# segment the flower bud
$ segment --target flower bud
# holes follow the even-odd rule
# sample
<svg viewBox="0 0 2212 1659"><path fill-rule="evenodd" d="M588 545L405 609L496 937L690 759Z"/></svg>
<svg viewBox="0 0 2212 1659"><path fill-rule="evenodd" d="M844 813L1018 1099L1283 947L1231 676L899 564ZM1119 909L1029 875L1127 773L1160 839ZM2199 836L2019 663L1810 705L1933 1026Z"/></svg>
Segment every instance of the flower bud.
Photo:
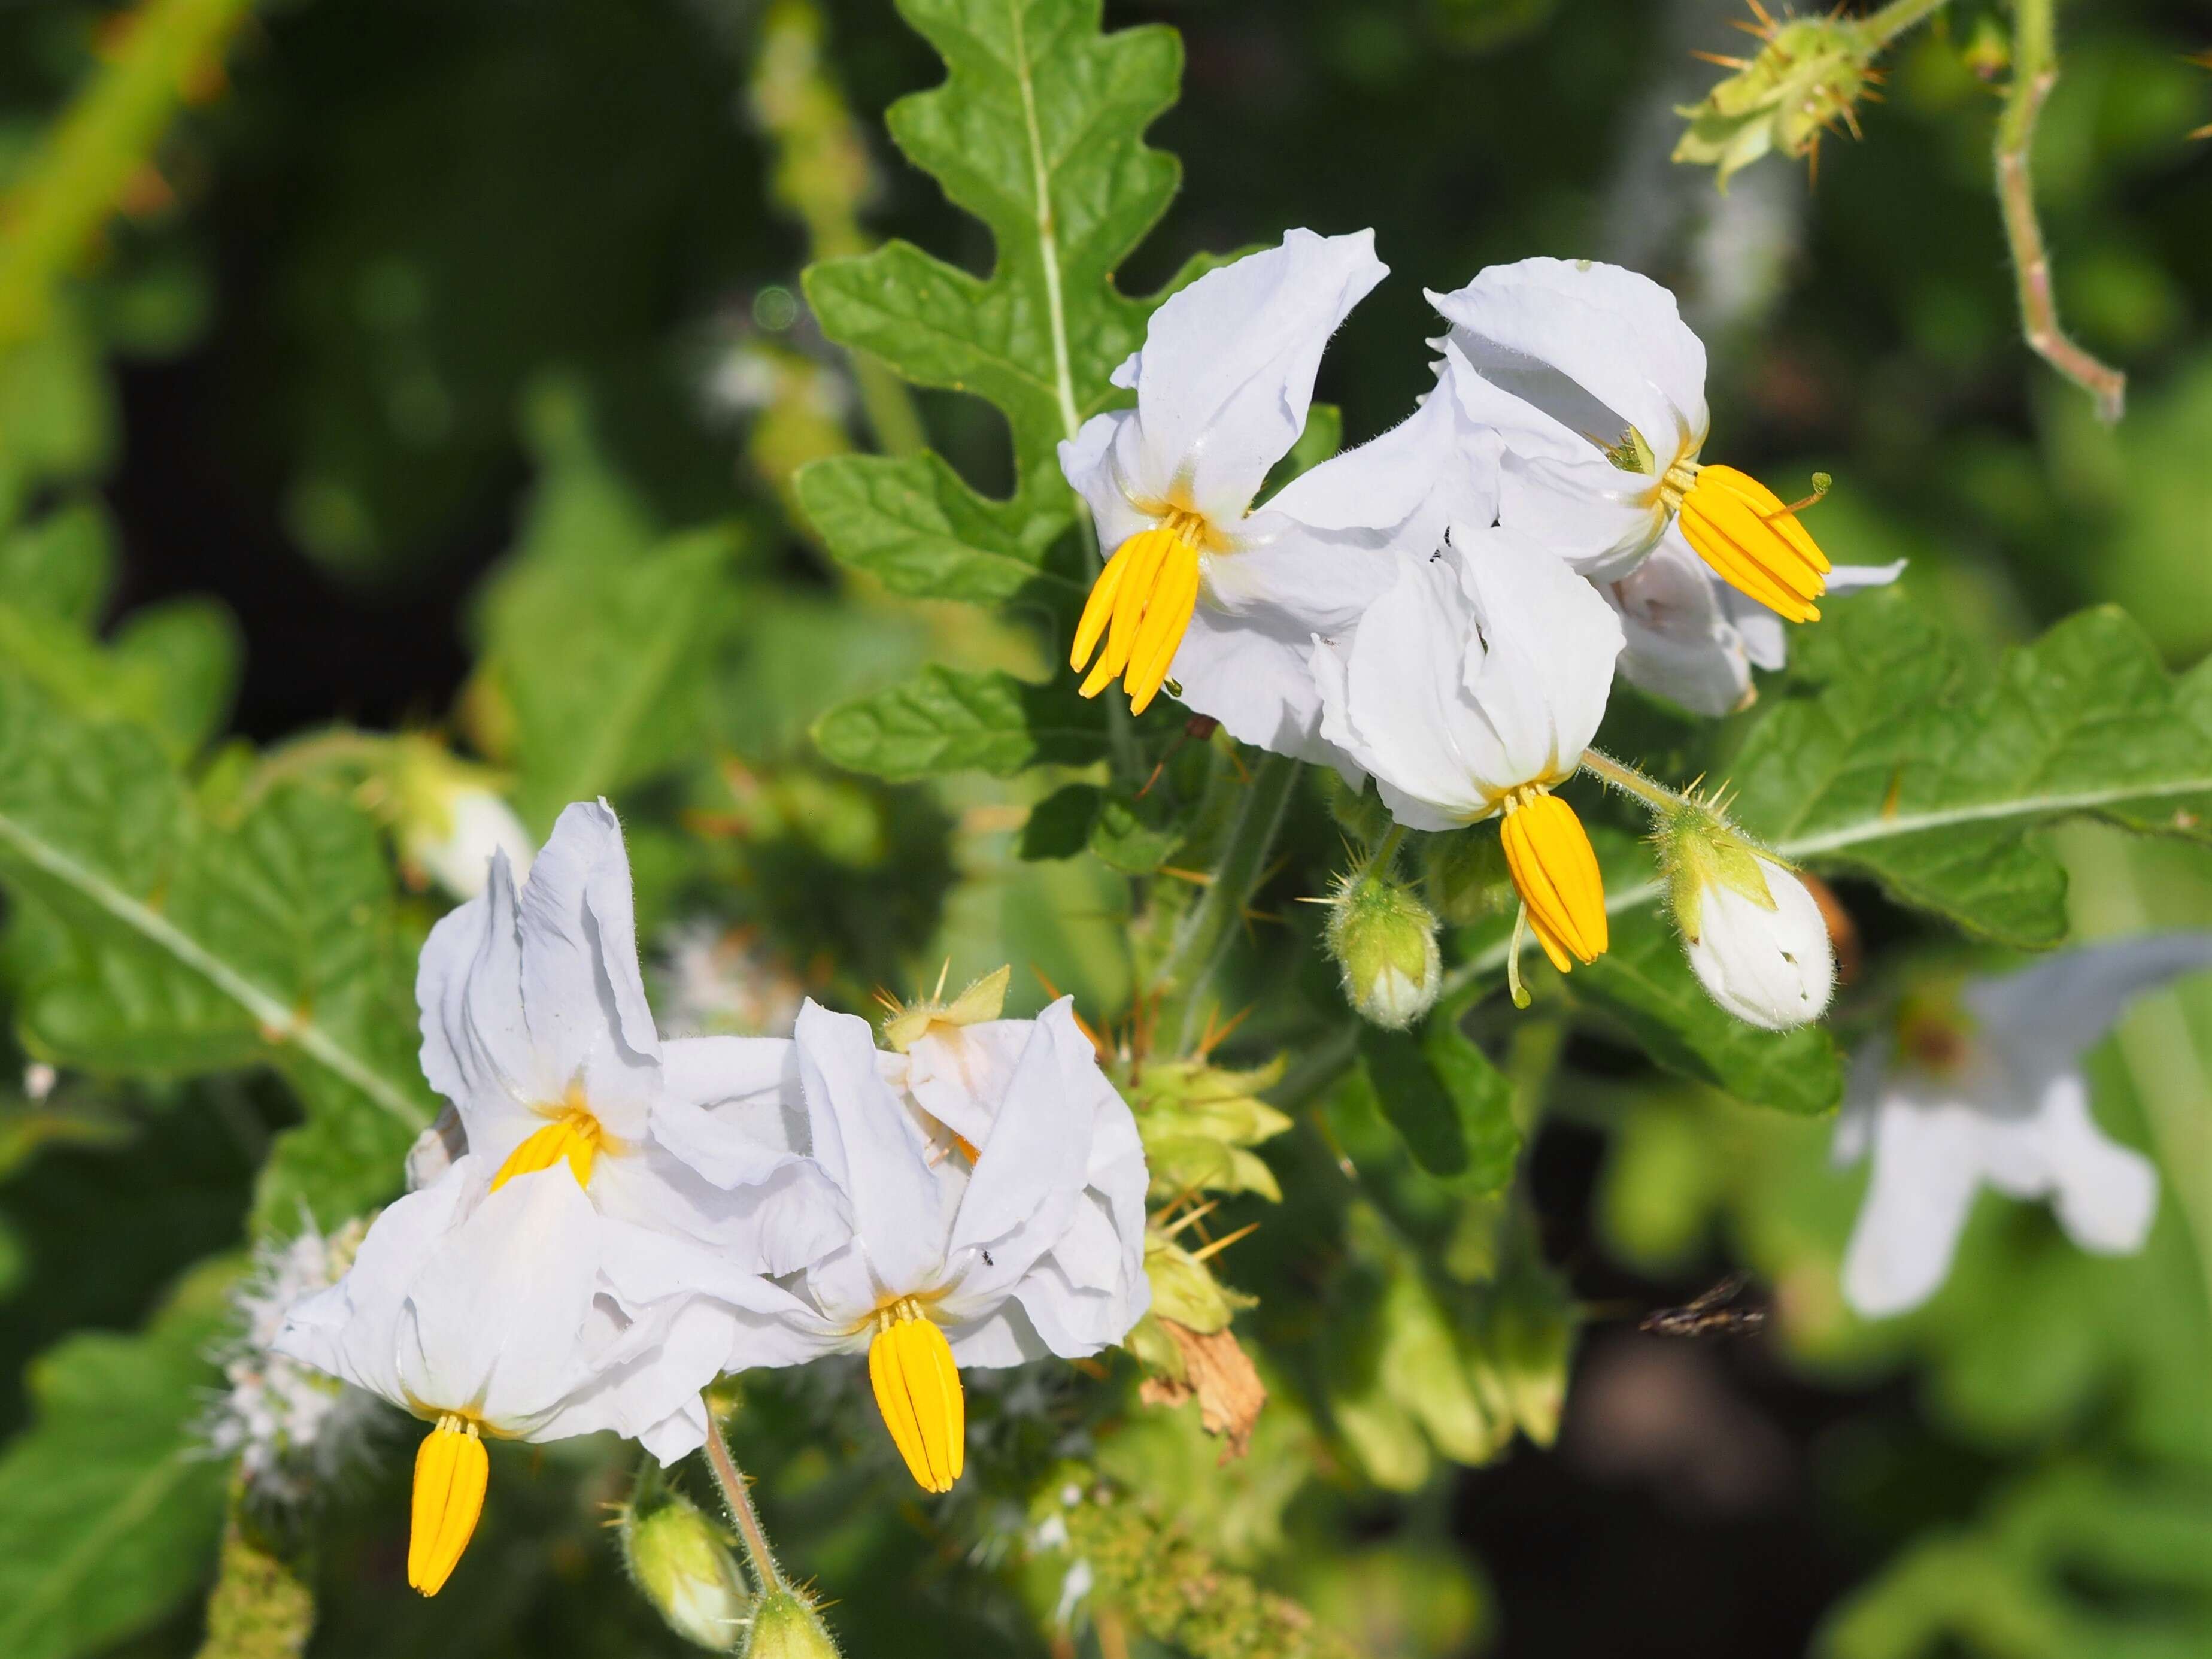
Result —
<svg viewBox="0 0 2212 1659"><path fill-rule="evenodd" d="M783 1589L772 1591L759 1601L753 1619L750 1634L744 1650L744 1659L837 1659L837 1650L812 1606L796 1590Z"/></svg>
<svg viewBox="0 0 2212 1659"><path fill-rule="evenodd" d="M678 1493L662 1491L624 1512L622 1537L624 1557L635 1583L677 1633L702 1648L718 1652L733 1651L743 1633L750 1601L748 1587L720 1530L694 1504Z"/></svg>
<svg viewBox="0 0 2212 1659"><path fill-rule="evenodd" d="M1442 975L1435 916L1410 889L1389 877L1372 872L1344 878L1332 901L1326 936L1328 950L1340 967L1346 998L1364 1018L1387 1029L1403 1030L1425 1015L1436 1001Z"/></svg>
<svg viewBox="0 0 2212 1659"><path fill-rule="evenodd" d="M397 809L394 830L401 860L450 894L465 900L484 891L493 854L505 851L517 881L526 877L536 849L525 827L495 787L492 775L458 759L428 739L407 739L402 745L392 789Z"/></svg>
<svg viewBox="0 0 2212 1659"><path fill-rule="evenodd" d="M1714 1000L1731 1014L1765 1030L1784 1030L1808 1023L1824 1012L1832 992L1835 973L1833 950L1820 907L1800 880L1779 862L1757 850L1715 813L1693 802L1659 832L1673 909L1692 969Z"/></svg>
<svg viewBox="0 0 2212 1659"><path fill-rule="evenodd" d="M1854 109L1872 79L1868 41L1853 19L1832 15L1767 21L1758 32L1764 44L1753 59L1717 59L1738 71L1717 85L1698 104L1677 107L1691 122L1672 155L1676 162L1716 166L1723 190L1734 173L1773 150L1800 159L1816 149L1820 137L1840 122L1857 132Z"/></svg>
<svg viewBox="0 0 2212 1659"><path fill-rule="evenodd" d="M1500 837L1480 830L1427 836L1420 852L1425 896L1446 925L1468 927L1498 915L1510 915L1517 901Z"/></svg>

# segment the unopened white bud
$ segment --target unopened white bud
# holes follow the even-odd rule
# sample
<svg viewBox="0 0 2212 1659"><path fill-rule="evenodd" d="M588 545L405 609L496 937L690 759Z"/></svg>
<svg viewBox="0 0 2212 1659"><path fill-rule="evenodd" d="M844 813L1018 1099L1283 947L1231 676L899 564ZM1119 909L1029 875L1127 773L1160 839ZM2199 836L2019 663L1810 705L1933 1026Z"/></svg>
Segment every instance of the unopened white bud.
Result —
<svg viewBox="0 0 2212 1659"><path fill-rule="evenodd" d="M1806 1024L1823 1014L1832 994L1836 964L1827 926L1817 901L1793 872L1777 860L1756 851L1716 817L1674 825L1668 858L1674 907L1692 968L1719 1006L1749 1024L1776 1031Z"/></svg>
<svg viewBox="0 0 2212 1659"><path fill-rule="evenodd" d="M1436 1002L1441 983L1441 959L1436 939L1437 918L1410 889L1392 878L1371 875L1349 878L1334 898L1327 933L1328 949L1340 967L1346 998L1364 1018L1386 1029L1402 1030L1423 1017Z"/></svg>
<svg viewBox="0 0 2212 1659"><path fill-rule="evenodd" d="M753 1598L720 1531L697 1507L678 1494L663 1492L625 1514L622 1536L625 1557L635 1583L677 1633L708 1651L728 1652L736 1649L744 1634Z"/></svg>
<svg viewBox="0 0 2212 1659"><path fill-rule="evenodd" d="M488 884L493 855L504 852L518 883L526 876L536 848L525 826L495 787L491 775L454 757L428 740L410 740L399 762L395 792L398 812L395 831L401 858L448 893L464 900L481 895Z"/></svg>

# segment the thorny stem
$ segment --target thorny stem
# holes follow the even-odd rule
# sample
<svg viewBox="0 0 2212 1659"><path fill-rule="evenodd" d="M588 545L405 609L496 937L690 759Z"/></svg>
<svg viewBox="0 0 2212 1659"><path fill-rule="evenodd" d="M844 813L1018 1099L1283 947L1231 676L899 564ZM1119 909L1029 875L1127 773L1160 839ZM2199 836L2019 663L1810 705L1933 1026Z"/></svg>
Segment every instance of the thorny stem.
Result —
<svg viewBox="0 0 2212 1659"><path fill-rule="evenodd" d="M791 1589L777 1562L750 1495L747 1479L733 1461L720 1422L711 1422L705 1445L708 1462L744 1545L758 1587L763 1594Z"/></svg>
<svg viewBox="0 0 2212 1659"><path fill-rule="evenodd" d="M1347 884L1343 895L1347 899L1364 890L1377 874L1390 869L1407 832L1402 825L1393 823L1390 829L1362 862Z"/></svg>
<svg viewBox="0 0 2212 1659"><path fill-rule="evenodd" d="M1290 799L1303 768L1295 758L1268 753L1256 767L1211 879L1197 905L1184 918L1157 977L1180 1014L1177 1053L1188 1052L1198 1040L1205 995L1264 872Z"/></svg>
<svg viewBox="0 0 2212 1659"><path fill-rule="evenodd" d="M1945 7L1949 0L1892 0L1891 3L1863 19L1858 26L1862 40L1870 50L1878 50Z"/></svg>
<svg viewBox="0 0 2212 1659"><path fill-rule="evenodd" d="M2124 407L2125 375L2088 353L2064 333L2058 320L2048 254L2036 210L2031 173L2031 151L2039 114L2058 77L2052 0L2016 0L2012 84L1997 128L1996 151L1998 197L2015 270L2020 307L2027 344L2056 369L2094 397L2100 419L2117 422Z"/></svg>
<svg viewBox="0 0 2212 1659"><path fill-rule="evenodd" d="M222 88L222 52L249 8L250 0L147 0L129 15L116 56L92 76L44 141L42 150L18 173L21 182L0 198L0 350L14 345L42 327L54 287L93 243L111 214L128 199L182 101L213 95Z"/></svg>
<svg viewBox="0 0 2212 1659"><path fill-rule="evenodd" d="M1632 766L1614 760L1593 748L1582 756L1581 766L1606 782L1636 797L1656 811L1667 812L1692 804L1687 797L1661 784Z"/></svg>

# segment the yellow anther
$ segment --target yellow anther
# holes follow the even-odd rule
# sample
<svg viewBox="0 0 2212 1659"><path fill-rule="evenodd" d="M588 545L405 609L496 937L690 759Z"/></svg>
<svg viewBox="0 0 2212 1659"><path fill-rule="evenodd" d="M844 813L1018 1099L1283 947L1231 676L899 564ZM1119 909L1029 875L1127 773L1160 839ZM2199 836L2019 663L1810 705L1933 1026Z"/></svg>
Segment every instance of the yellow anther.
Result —
<svg viewBox="0 0 2212 1659"><path fill-rule="evenodd" d="M445 1584L469 1543L480 1516L488 1480L488 1456L475 1421L451 1413L442 1415L422 1443L416 1462L408 1567L409 1583L425 1596L435 1595Z"/></svg>
<svg viewBox="0 0 2212 1659"><path fill-rule="evenodd" d="M869 1370L875 1397L886 1425L913 1477L925 1489L937 1493L949 1491L964 1468L964 1395L945 1335L910 1297L887 1306L877 1314L877 1331L869 1347Z"/></svg>
<svg viewBox="0 0 2212 1659"><path fill-rule="evenodd" d="M1680 499L1679 521L1686 539L1714 571L1732 586L1792 622L1816 621L1820 614L1814 602L1824 593L1831 564L1796 515L1796 511L1757 480L1725 465L1700 466Z"/></svg>
<svg viewBox="0 0 2212 1659"><path fill-rule="evenodd" d="M1590 842L1572 808L1553 794L1531 787L1516 792L1508 800L1501 831L1509 873L1527 909L1528 919L1549 960L1562 972L1570 972L1575 961L1589 963L1608 948L1609 933L1601 873Z"/></svg>
<svg viewBox="0 0 2212 1659"><path fill-rule="evenodd" d="M1127 539L1109 561L1092 589L1078 626L1070 657L1071 667L1081 671L1104 637L1104 647L1079 688L1082 696L1094 697L1117 677L1121 678L1133 713L1142 713L1160 690L1193 615L1200 584L1200 554L1212 538L1206 520L1197 514L1178 509L1169 511L1158 524Z"/></svg>
<svg viewBox="0 0 2212 1659"><path fill-rule="evenodd" d="M530 1135L509 1155L495 1176L490 1189L495 1192L514 1177L549 1169L566 1159L580 1187L588 1189L596 1158L608 1139L595 1116L582 1108L569 1108L553 1121Z"/></svg>

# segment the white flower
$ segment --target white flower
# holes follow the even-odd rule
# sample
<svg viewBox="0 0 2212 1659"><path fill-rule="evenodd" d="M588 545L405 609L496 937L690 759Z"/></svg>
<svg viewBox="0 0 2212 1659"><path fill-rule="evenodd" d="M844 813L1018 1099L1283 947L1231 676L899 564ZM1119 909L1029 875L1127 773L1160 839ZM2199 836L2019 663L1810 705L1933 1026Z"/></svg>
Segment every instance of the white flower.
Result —
<svg viewBox="0 0 2212 1659"><path fill-rule="evenodd" d="M1761 483L1730 466L1699 463L1711 419L1705 396L1705 354L1665 289L1630 270L1593 262L1538 258L1486 270L1462 289L1428 297L1453 325L1448 349L1468 412L1495 427L1504 441L1498 521L1537 537L1597 581L1618 581L1644 559L1672 524L1722 578L1787 620L1814 620L1830 563L1789 506Z"/></svg>
<svg viewBox="0 0 2212 1659"><path fill-rule="evenodd" d="M1150 1304L1141 1259L1146 1170L1132 1121L1062 999L1036 1021L986 1022L962 1033L971 1052L931 1072L922 1085L929 1112L975 1152L951 1152L890 1085L866 1022L807 1003L797 1022L797 1043L812 1154L842 1193L854 1225L851 1243L795 1277L769 1330L750 1327L729 1356L727 1369L793 1364L835 1352L867 1352L875 1395L895 1442L917 1481L930 1491L948 1491L964 1465L964 1402L957 1366L1005 1367L1052 1353L1079 1358L1121 1339Z"/></svg>
<svg viewBox="0 0 2212 1659"><path fill-rule="evenodd" d="M272 1349L289 1310L297 1301L330 1287L351 1257L359 1238L358 1224L327 1238L309 1226L288 1242L263 1247L233 1297L239 1328L214 1356L224 1373L225 1387L215 1401L204 1427L208 1443L217 1455L236 1457L245 1488L254 1498L280 1506L301 1503L342 1468L363 1436L368 1396Z"/></svg>
<svg viewBox="0 0 2212 1659"><path fill-rule="evenodd" d="M1311 661L1323 704L1322 734L1374 775L1382 800L1400 823L1421 830L1448 830L1498 815L1510 870L1546 954L1564 971L1602 952L1609 939L1600 874L1588 837L1571 808L1549 792L1575 773L1603 714L1622 638L1620 622L1594 589L1565 565L1509 530L1455 532L1450 554L1407 566L1364 620L1347 649L1316 639Z"/></svg>
<svg viewBox="0 0 2212 1659"><path fill-rule="evenodd" d="M1302 476L1255 511L1253 503L1268 472L1302 434L1323 347L1352 307L1385 276L1369 230L1330 239L1293 229L1280 245L1209 273L1165 301L1150 319L1145 347L1116 370L1114 384L1136 391L1136 407L1095 416L1059 449L1064 474L1092 509L1101 547L1112 552L1079 621L1070 661L1079 670L1098 655L1080 690L1094 696L1118 676L1139 713L1168 682L1188 707L1218 720L1239 739L1307 758L1331 758L1315 744L1316 704L1304 659L1311 635L1346 632L1392 577L1394 535L1431 543L1449 503L1487 524L1495 501L1477 471L1451 464L1457 453L1479 453L1480 441L1462 442L1461 411L1449 393L1432 393L1402 426Z"/></svg>
<svg viewBox="0 0 2212 1659"><path fill-rule="evenodd" d="M1626 641L1619 665L1621 675L1641 690L1677 703L1692 713L1717 717L1737 711L1755 699L1752 667L1778 670L1786 662L1785 630L1778 617L1719 580L1675 532L1670 530L1640 565L1617 580L1599 582L1599 590L1621 617ZM1834 594L1893 582L1905 567L1903 560L1887 566L1837 566L1828 574L1828 592Z"/></svg>
<svg viewBox="0 0 2212 1659"><path fill-rule="evenodd" d="M395 741L392 789L396 805L395 834L403 862L458 898L471 899L484 891L494 855L504 854L518 881L527 877L536 846L525 827L495 785L492 775L459 759L427 738L407 738Z"/></svg>
<svg viewBox="0 0 2212 1659"><path fill-rule="evenodd" d="M1674 908L1691 965L1705 989L1723 1009L1748 1023L1773 1031L1791 1029L1820 1017L1832 994L1835 965L1830 937L1820 905L1796 875L1773 860L1746 851L1716 868L1691 877L1696 896L1687 902L1678 885Z"/></svg>
<svg viewBox="0 0 2212 1659"><path fill-rule="evenodd" d="M458 1109L468 1149L494 1171L494 1189L517 1175L566 1162L600 1212L710 1245L757 1271L776 1274L803 1267L846 1237L835 1193L795 1143L794 1063L788 1041L719 1036L660 1041L644 994L636 952L629 872L618 823L605 803L573 805L563 812L519 896L503 860L495 860L488 891L439 921L422 951L417 981L425 1076Z"/></svg>
<svg viewBox="0 0 2212 1659"><path fill-rule="evenodd" d="M468 1157L429 1188L401 1199L380 1215L342 1280L292 1306L274 1350L374 1393L434 1425L417 1455L409 1567L410 1585L434 1595L460 1558L480 1513L489 1468L482 1437L544 1441L607 1429L640 1440L665 1463L702 1443L707 1425L699 1390L716 1375L732 1338L729 1312L702 1293L772 1286L719 1270L707 1253L597 1212L567 1167L526 1173L492 1190L488 1165Z"/></svg>
<svg viewBox="0 0 2212 1659"><path fill-rule="evenodd" d="M2157 934L2076 949L2006 976L1968 981L1954 1006L1907 1003L1893 1037L1873 1041L1859 1054L1833 1148L1839 1164L1873 1155L1872 1177L1844 1259L1842 1286L1851 1306L1869 1317L1899 1313L1923 1303L1943 1283L1976 1193L1984 1182L2014 1198L2052 1197L2061 1224L2081 1248L2109 1255L2140 1249L2156 1207L2156 1175L2148 1159L2108 1139L2094 1122L2081 1060L2136 996L2212 963L2212 933Z"/></svg>

